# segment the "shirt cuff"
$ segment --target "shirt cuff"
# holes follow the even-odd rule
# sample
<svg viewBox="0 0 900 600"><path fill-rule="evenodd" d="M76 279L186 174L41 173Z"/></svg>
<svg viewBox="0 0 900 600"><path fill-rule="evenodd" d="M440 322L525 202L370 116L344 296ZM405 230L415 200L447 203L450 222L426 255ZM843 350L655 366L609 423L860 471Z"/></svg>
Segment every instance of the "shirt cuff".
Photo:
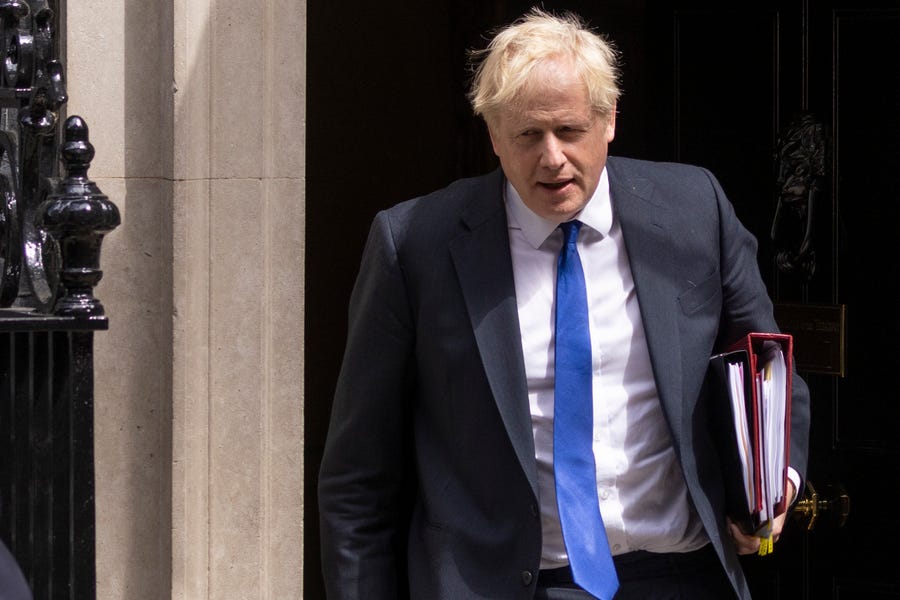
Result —
<svg viewBox="0 0 900 600"><path fill-rule="evenodd" d="M789 480L793 483L795 490L795 495L791 504L791 508L799 499L801 487L801 478L798 472L792 467L788 466L787 471L787 476Z"/></svg>

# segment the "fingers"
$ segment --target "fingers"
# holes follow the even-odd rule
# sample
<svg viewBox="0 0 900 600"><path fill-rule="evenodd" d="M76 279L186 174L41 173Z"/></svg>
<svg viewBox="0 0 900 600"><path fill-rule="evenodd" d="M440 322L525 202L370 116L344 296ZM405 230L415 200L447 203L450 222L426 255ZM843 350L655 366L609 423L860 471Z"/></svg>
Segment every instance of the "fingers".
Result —
<svg viewBox="0 0 900 600"><path fill-rule="evenodd" d="M773 541L778 541L784 525L785 521L785 515L781 515L773 521L772 532Z"/></svg>
<svg viewBox="0 0 900 600"><path fill-rule="evenodd" d="M760 545L760 538L745 534L735 523L728 519L728 530L735 544L738 554L744 555L758 553Z"/></svg>

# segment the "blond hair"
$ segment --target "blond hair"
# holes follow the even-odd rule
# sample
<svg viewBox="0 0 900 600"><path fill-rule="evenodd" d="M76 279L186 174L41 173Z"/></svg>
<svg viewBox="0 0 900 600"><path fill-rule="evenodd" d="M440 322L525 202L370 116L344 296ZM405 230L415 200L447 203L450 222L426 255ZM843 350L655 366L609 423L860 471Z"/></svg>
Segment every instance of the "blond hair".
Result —
<svg viewBox="0 0 900 600"><path fill-rule="evenodd" d="M543 62L556 59L569 60L585 84L592 109L607 118L614 112L619 97L617 53L612 44L600 35L590 30L578 16L572 13L555 15L533 7L529 12L497 33L485 49L471 53L472 62L476 65L472 85L468 96L475 114L489 121L499 108L513 103L526 87L535 68Z"/></svg>

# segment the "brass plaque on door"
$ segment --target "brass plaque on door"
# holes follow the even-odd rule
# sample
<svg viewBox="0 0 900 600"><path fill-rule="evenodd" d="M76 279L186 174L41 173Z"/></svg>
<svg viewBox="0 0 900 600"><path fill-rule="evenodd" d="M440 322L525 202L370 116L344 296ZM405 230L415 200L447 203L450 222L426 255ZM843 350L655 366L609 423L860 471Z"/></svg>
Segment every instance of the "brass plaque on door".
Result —
<svg viewBox="0 0 900 600"><path fill-rule="evenodd" d="M844 376L846 369L845 361L846 353L846 306L842 304L831 305L790 303L775 303L775 318L781 330L785 333L792 334L794 342L794 360L798 371Z"/></svg>

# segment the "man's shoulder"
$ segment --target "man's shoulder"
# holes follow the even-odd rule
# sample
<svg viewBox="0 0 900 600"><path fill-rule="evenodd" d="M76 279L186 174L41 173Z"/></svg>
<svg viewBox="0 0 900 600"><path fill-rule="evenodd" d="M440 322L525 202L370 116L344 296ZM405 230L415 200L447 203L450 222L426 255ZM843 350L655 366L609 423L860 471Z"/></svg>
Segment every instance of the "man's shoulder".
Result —
<svg viewBox="0 0 900 600"><path fill-rule="evenodd" d="M643 190L643 194L648 195L654 190L658 191L665 190L666 197L673 198L681 197L696 200L702 198L716 198L719 194L720 186L715 176L706 168L691 164L672 162L658 162L619 157L609 157L607 164L610 182L612 186L634 190Z"/></svg>
<svg viewBox="0 0 900 600"><path fill-rule="evenodd" d="M459 179L440 189L396 204L378 212L372 225L372 230L390 231L395 245L419 253L427 254L445 245L463 233L488 222L497 223L499 217L505 223L503 196L503 175L498 170L485 175Z"/></svg>
<svg viewBox="0 0 900 600"><path fill-rule="evenodd" d="M455 180L445 187L399 203L381 212L380 216L392 224L392 228L399 231L411 230L422 236L431 236L437 238L454 235L462 225L471 226L483 222L503 209L503 176L499 169L488 174Z"/></svg>
<svg viewBox="0 0 900 600"><path fill-rule="evenodd" d="M691 177L708 177L710 172L699 166L685 163L652 161L618 156L609 156L607 163L610 172L614 174L635 177L643 177L651 179Z"/></svg>
<svg viewBox="0 0 900 600"><path fill-rule="evenodd" d="M399 213L415 210L427 210L448 211L459 210L464 207L474 199L496 198L501 197L503 177L500 169L478 176L457 179L444 187L399 203L388 210Z"/></svg>

